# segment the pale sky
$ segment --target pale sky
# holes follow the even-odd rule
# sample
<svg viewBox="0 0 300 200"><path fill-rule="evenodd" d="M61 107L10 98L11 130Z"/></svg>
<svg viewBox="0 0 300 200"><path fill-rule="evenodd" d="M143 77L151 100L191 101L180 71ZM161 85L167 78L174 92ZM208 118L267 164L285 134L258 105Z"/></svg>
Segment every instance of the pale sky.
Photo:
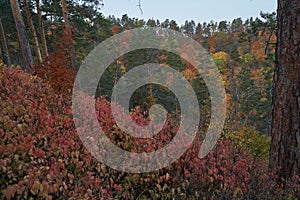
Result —
<svg viewBox="0 0 300 200"><path fill-rule="evenodd" d="M187 20L194 20L196 23L201 22L209 22L212 20L216 22L224 20L231 21L236 18L240 17L244 20L251 17L258 17L260 12L260 11L267 12L272 12L277 10L277 0L180 0L142 0L143 15L137 6L139 0L103 0L104 4L102 11L104 16L114 15L116 17L120 17L125 14L132 18L146 19L157 19L162 22L166 19L175 20L179 25L183 24Z"/></svg>

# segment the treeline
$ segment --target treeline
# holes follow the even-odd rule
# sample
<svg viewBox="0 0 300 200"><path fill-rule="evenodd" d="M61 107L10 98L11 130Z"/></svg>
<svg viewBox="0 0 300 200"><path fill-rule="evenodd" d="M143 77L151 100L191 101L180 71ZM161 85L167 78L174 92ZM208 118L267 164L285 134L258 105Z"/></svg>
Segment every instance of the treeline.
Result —
<svg viewBox="0 0 300 200"><path fill-rule="evenodd" d="M233 129L240 129L240 127L254 127L262 133L267 133L270 125L270 117L271 85L273 73L274 55L276 38L275 34L276 26L276 13L261 13L259 18L251 18L244 21L240 18L230 21L196 23L194 20L186 21L183 25L179 25L176 21L168 19L162 22L153 19L145 20L134 18L124 15L120 19L113 16L104 17L101 13L102 1L38 1L30 1L2 0L0 8L1 58L7 65L14 64L20 64L24 69L49 80L59 90L69 91L72 86L72 80L68 81L67 77L72 77L72 73L66 73L65 68L76 70L89 52L102 41L111 36L125 30L141 27L161 27L179 31L195 39L209 52L222 73L227 92L228 106L228 128ZM194 77L193 87L198 87L198 91L203 91L208 94L204 83L199 77L194 75L189 66L173 55L166 53L151 51L146 51L131 54L112 64L110 69L112 73L103 78L105 84L101 85L101 95L109 95L113 86L126 70L135 65L151 61L156 61L172 65L181 66L179 70L188 78ZM131 99L137 101L131 105L144 104L148 107L157 101L172 94L168 91L160 92L162 88L155 86L146 86ZM172 100L168 99L170 110L177 108L176 98L172 96ZM151 97L147 99L141 97L144 91ZM203 104L210 101L206 98L202 98ZM155 55L152 59L145 54ZM201 98L203 93L199 93L197 97ZM140 61L136 60L137 55ZM63 88L67 85L68 89ZM209 115L209 109L206 110Z"/></svg>
<svg viewBox="0 0 300 200"><path fill-rule="evenodd" d="M208 43L205 39L221 34L247 33L251 37L256 37L259 31L263 31L268 32L270 37L266 42L266 46L269 46L272 34L274 33L276 28L275 13L261 13L261 18L251 18L244 21L240 18L235 19L231 22L227 21L197 23L193 20L187 21L181 26L176 23L176 21L168 19L162 22L153 19L143 20L129 17L125 14L120 19L113 16L104 17L101 13L102 1L67 1L63 0L59 1L43 1L38 0L32 1L24 0L20 1L14 0L0 0L1 51L1 56L6 64L25 64L22 58L22 54L17 42L18 34L16 27L19 26L14 20L14 16L20 13L26 30L25 35L29 42L31 47L34 60L40 62L52 52L54 51L57 40L62 34L63 29L70 26L73 43L75 46L77 60L81 61L90 50L99 43L115 33L115 31L120 32L124 30L146 26L167 28L183 32L188 35L201 42L204 47L208 48ZM216 50L220 50L224 51L220 45ZM112 28L118 25L118 29ZM266 47L266 53L269 48Z"/></svg>

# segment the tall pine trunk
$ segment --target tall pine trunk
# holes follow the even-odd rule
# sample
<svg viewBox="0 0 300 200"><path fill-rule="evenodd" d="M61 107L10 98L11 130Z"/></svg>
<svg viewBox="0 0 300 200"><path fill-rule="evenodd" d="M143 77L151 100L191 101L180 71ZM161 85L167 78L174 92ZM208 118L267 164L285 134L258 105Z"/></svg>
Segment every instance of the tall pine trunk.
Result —
<svg viewBox="0 0 300 200"><path fill-rule="evenodd" d="M41 62L43 61L42 58L40 50L38 38L36 32L32 19L31 14L27 0L23 0L23 3L26 16L28 25L29 25L30 32L33 40L33 45L35 53L35 55L38 61Z"/></svg>
<svg viewBox="0 0 300 200"><path fill-rule="evenodd" d="M41 37L42 51L44 57L47 57L48 55L48 51L47 42L46 40L44 28L42 18L41 10L40 5L40 1L38 0L36 0L36 5L38 21L40 37Z"/></svg>
<svg viewBox="0 0 300 200"><path fill-rule="evenodd" d="M272 119L271 135L270 164L271 169L276 170L276 168L280 168L278 175L281 178L288 179L296 175L300 175L300 0L278 0L278 14L277 18L278 22L276 56L275 71L273 85Z"/></svg>
<svg viewBox="0 0 300 200"><path fill-rule="evenodd" d="M61 0L63 16L65 24L65 28L69 36L70 34L71 36L72 32L71 27L69 23L68 14L68 12L66 0ZM76 58L76 54L74 44L73 46L73 41L70 41L70 47L69 45L71 59L72 67L75 68L77 64Z"/></svg>
<svg viewBox="0 0 300 200"><path fill-rule="evenodd" d="M18 2L18 0L10 0L10 2L14 19L17 31L19 44L21 51L23 59L24 67L27 72L32 72L33 58L30 46L26 35L26 31L23 19L20 12L20 8Z"/></svg>
<svg viewBox="0 0 300 200"><path fill-rule="evenodd" d="M11 65L11 61L8 49L7 42L3 26L1 18L0 19L0 38L1 42L4 55L4 57L3 61L9 66Z"/></svg>

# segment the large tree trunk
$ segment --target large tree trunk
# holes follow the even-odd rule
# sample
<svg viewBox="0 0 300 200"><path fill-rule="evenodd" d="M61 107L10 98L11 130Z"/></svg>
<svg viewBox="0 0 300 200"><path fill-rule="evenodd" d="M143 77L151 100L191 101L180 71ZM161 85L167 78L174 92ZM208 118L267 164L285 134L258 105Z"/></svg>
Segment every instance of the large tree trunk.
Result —
<svg viewBox="0 0 300 200"><path fill-rule="evenodd" d="M25 69L27 72L31 72L33 63L33 58L28 39L26 35L26 31L23 19L20 12L20 8L18 2L18 0L10 0L12 11L16 26L18 37L18 39L22 55Z"/></svg>
<svg viewBox="0 0 300 200"><path fill-rule="evenodd" d="M26 16L30 31L33 41L34 50L36 55L35 55L38 61L41 62L43 61L42 58L39 45L38 39L34 25L32 19L31 14L27 0L23 0L23 3Z"/></svg>
<svg viewBox="0 0 300 200"><path fill-rule="evenodd" d="M9 66L11 65L11 61L8 49L7 42L3 26L1 18L0 19L0 38L3 50L4 56L3 62L4 62Z"/></svg>
<svg viewBox="0 0 300 200"><path fill-rule="evenodd" d="M279 167L280 169L278 174L281 178L288 179L295 175L300 175L300 13L300 0L278 0L278 23L276 57L275 72L274 76L273 89L272 118L271 136L270 167L274 170Z"/></svg>
<svg viewBox="0 0 300 200"><path fill-rule="evenodd" d="M39 27L39 31L41 39L42 47L43 56L46 57L48 56L48 50L47 43L45 35L44 27L43 24L41 11L40 6L40 1L38 0L36 0L36 5L38 21Z"/></svg>
<svg viewBox="0 0 300 200"><path fill-rule="evenodd" d="M66 0L61 0L62 8L63 15L65 24L65 28L68 34L71 35L72 33L71 27L69 23L68 16L68 12ZM76 54L74 44L73 46L73 41L70 41L70 52L72 67L75 68L77 64L76 58Z"/></svg>

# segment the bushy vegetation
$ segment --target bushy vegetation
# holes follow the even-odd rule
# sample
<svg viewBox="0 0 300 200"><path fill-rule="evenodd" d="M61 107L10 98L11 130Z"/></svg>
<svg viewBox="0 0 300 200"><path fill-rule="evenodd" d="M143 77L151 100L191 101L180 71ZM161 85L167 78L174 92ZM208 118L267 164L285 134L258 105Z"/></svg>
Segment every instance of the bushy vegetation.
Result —
<svg viewBox="0 0 300 200"><path fill-rule="evenodd" d="M268 173L265 160L256 159L256 155L249 153L231 141L234 137L220 141L214 151L202 160L197 157L198 150L201 143L196 140L194 144L183 156L170 166L155 172L143 174L132 174L116 171L107 167L96 160L91 155L85 148L75 130L72 115L70 97L65 94L57 94L49 84L38 77L26 74L18 67L4 67L1 71L2 77L0 81L1 108L0 125L0 165L1 183L0 193L3 199L20 199L24 198L31 199L107 199L111 198L118 199L178 199L251 198L264 198L275 199L296 197L299 193L299 185L291 184L284 189L275 183L274 173ZM123 141L115 144L126 148L125 142L129 146L131 141L123 137L121 131L112 128L114 123L110 112L101 112L106 114L98 117L102 125L114 141ZM109 108L109 102L100 96L95 105L101 110ZM144 117L138 112L134 112L133 117L138 121L144 122ZM165 131L165 137L169 137L170 131ZM154 148L155 143L148 144ZM245 144L249 144L250 137ZM132 148L132 152L139 150ZM254 133L254 138L259 139ZM161 143L161 139L155 142ZM170 122L170 126L175 122Z"/></svg>

